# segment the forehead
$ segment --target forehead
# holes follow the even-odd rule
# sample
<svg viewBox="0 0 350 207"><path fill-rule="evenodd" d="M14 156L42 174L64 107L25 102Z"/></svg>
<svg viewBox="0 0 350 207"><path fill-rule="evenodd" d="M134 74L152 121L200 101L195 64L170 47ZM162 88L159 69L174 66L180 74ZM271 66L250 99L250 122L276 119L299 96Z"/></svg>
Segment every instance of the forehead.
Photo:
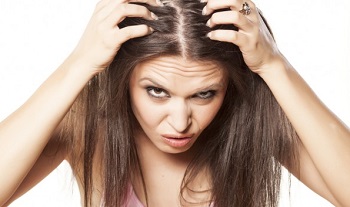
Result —
<svg viewBox="0 0 350 207"><path fill-rule="evenodd" d="M148 60L138 64L134 69L133 76L143 76L148 75L159 76L165 78L198 78L203 77L201 78L207 77L207 78L211 77L224 78L225 74L224 70L217 64L211 61L196 61L185 59L181 57L175 56L162 56Z"/></svg>

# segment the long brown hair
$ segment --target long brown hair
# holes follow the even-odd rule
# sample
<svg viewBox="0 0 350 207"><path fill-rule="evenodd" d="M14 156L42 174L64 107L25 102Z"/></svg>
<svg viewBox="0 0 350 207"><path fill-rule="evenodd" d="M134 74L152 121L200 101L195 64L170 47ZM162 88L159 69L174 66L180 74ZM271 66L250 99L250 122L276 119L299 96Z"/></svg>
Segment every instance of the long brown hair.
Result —
<svg viewBox="0 0 350 207"><path fill-rule="evenodd" d="M101 174L103 182L102 205L109 207L122 206L125 201L132 174L136 172L142 174L133 137L133 131L135 127L135 119L130 106L129 91L128 87L131 72L138 63L156 57L166 55L180 56L197 61L212 61L218 64L227 71L229 82L226 95L222 107L212 122L202 134L197 142L201 142L201 147L188 167L183 180L181 194L196 177L197 173L205 169L209 171L211 178L211 199L217 207L243 206L247 207L264 206L276 207L278 203L281 174L281 164L288 166L298 166L298 155L297 150L298 138L294 130L266 84L258 75L250 71L245 64L239 48L234 44L209 40L206 35L211 29L204 25L211 16L204 16L200 13L205 5L199 1L187 0L175 0L165 2L165 7L153 7L145 5L160 18L154 22L139 18L126 18L118 27L123 27L131 25L146 24L154 28L154 34L130 40L123 44L115 58L109 67L90 81L67 116L66 126L80 124L70 134L75 137L71 139L73 161L81 159L83 164L79 166L83 170L84 206L90 206L93 186L92 176L94 172L93 162L97 141L102 143L103 161ZM238 30L234 25L219 25L212 29L229 29ZM79 144L84 146L80 154L75 150ZM72 164L74 169L78 169L77 161Z"/></svg>

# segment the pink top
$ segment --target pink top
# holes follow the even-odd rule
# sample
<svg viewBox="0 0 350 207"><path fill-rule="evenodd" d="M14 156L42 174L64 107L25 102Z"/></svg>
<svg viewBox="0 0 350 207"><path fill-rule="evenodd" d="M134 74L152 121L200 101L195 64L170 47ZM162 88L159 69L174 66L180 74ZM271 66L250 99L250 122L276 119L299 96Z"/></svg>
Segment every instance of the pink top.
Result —
<svg viewBox="0 0 350 207"><path fill-rule="evenodd" d="M131 185L130 186L128 192L128 198L124 207L144 207L144 205L140 202L135 193Z"/></svg>
<svg viewBox="0 0 350 207"><path fill-rule="evenodd" d="M140 202L131 185L130 186L128 192L128 198L124 207L144 207L144 205ZM213 203L212 203L208 206L210 207L214 207Z"/></svg>

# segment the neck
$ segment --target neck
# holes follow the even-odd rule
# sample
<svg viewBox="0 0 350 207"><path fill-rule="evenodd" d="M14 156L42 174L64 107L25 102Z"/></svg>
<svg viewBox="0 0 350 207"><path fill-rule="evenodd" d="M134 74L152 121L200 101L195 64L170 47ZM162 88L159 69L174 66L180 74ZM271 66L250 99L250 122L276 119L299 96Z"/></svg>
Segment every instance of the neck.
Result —
<svg viewBox="0 0 350 207"><path fill-rule="evenodd" d="M143 180L146 187L147 197L149 203L159 203L159 197L161 196L163 200L168 200L168 202L175 203L179 202L180 189L185 172L195 153L196 149L192 148L185 152L174 154L164 152L158 149L149 139L144 133L138 133L135 137L135 141L137 148L140 165L143 174L136 173L132 182L136 195L138 196L142 203L146 204L146 197L143 185ZM161 195L163 191L165 193Z"/></svg>

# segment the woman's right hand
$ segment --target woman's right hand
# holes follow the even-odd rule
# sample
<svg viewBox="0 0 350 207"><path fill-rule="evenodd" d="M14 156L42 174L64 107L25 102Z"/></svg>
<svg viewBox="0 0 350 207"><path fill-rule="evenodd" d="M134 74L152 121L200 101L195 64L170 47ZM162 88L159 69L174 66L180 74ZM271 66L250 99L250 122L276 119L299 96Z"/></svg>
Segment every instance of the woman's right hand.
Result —
<svg viewBox="0 0 350 207"><path fill-rule="evenodd" d="M55 149L59 146L63 146L67 143L58 134L60 130L59 125L64 117L91 76L104 70L111 62L122 44L129 39L149 34L152 30L147 25L137 25L119 29L118 24L126 17L138 17L151 20L156 18L146 7L128 3L132 2L142 2L154 6L158 5L155 0L101 0L97 5L92 17L79 43L70 56L59 67L36 91L23 105L4 120L0 122L0 151L4 156L0 156L0 206L6 205L28 190L56 167L66 156L65 151ZM42 153L44 148L52 144L53 148L46 148L50 153Z"/></svg>
<svg viewBox="0 0 350 207"><path fill-rule="evenodd" d="M70 57L84 66L84 70L89 70L86 72L90 72L94 75L104 70L112 61L122 44L129 39L144 36L150 34L153 30L146 25L140 25L130 26L120 29L117 25L127 17L139 17L151 20L155 20L158 18L144 6L133 4L129 4L129 2L138 2L146 3L153 6L162 6L159 0L101 0L97 5L82 37Z"/></svg>

